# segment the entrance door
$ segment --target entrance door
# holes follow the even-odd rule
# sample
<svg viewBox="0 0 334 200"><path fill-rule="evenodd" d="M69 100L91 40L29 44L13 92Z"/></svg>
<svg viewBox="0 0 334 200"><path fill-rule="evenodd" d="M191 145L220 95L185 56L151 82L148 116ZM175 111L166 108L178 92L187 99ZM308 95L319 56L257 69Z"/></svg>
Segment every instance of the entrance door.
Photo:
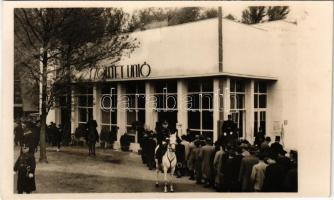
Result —
<svg viewBox="0 0 334 200"><path fill-rule="evenodd" d="M158 112L158 120L159 122L163 122L165 120L167 121L169 125L169 129L172 130L172 129L176 129L177 117L177 111L162 111Z"/></svg>

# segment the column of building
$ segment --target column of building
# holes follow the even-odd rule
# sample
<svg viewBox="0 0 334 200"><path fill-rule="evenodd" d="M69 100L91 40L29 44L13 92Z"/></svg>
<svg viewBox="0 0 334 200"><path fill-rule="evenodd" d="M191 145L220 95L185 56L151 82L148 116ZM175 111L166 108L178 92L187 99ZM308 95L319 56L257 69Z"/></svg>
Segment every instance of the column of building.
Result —
<svg viewBox="0 0 334 200"><path fill-rule="evenodd" d="M146 82L145 85L145 125L146 129L150 130L154 130L155 128L155 123L157 120L157 112L154 111L155 100L154 97L154 89L153 85L149 82Z"/></svg>
<svg viewBox="0 0 334 200"><path fill-rule="evenodd" d="M71 129L72 133L74 133L78 125L78 109L77 104L78 106L78 101L75 95L75 89L73 86L71 89L71 99L72 97L71 102Z"/></svg>
<svg viewBox="0 0 334 200"><path fill-rule="evenodd" d="M114 148L117 149L121 148L120 147L120 139L123 134L127 131L126 128L126 111L125 107L123 103L123 96L125 92L124 89L125 91L124 85L120 83L118 83L117 86L117 125L119 129L118 128L117 136L117 140L114 144Z"/></svg>
<svg viewBox="0 0 334 200"><path fill-rule="evenodd" d="M250 80L246 82L245 87L245 107L246 111L245 130L244 138L249 141L252 142L253 142L254 138L253 134L254 126L254 80Z"/></svg>
<svg viewBox="0 0 334 200"><path fill-rule="evenodd" d="M219 135L218 136L220 125L219 121L220 119L220 100L222 96L221 94L222 94L220 87L220 80L218 79L214 79L213 82L213 141L215 141L218 139Z"/></svg>
<svg viewBox="0 0 334 200"><path fill-rule="evenodd" d="M177 120L178 122L176 127L178 130L178 132L179 136L184 135L187 133L188 124L187 105L187 82L184 80L178 80L177 83L177 111L178 109L177 116Z"/></svg>
<svg viewBox="0 0 334 200"><path fill-rule="evenodd" d="M95 120L100 124L101 120L101 107L100 103L101 97L101 91L99 86L98 85L94 85L93 88L93 119ZM101 125L99 125L97 128L98 133L100 134L101 132Z"/></svg>

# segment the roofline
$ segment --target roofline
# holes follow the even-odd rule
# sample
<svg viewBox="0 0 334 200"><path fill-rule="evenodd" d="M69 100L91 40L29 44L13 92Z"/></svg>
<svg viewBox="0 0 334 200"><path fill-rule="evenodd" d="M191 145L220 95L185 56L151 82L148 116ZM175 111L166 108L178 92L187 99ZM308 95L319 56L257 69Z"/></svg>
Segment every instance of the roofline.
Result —
<svg viewBox="0 0 334 200"><path fill-rule="evenodd" d="M194 75L188 75L168 76L160 76L144 78L138 78L118 79L97 80L77 81L72 81L73 84L90 83L112 82L117 82L138 81L148 81L172 79L182 79L201 78L205 78L226 77L236 78L249 79L265 80L270 81L277 81L278 79L277 77L265 76L261 76L245 74L231 73L225 72L221 72L219 73L202 74Z"/></svg>

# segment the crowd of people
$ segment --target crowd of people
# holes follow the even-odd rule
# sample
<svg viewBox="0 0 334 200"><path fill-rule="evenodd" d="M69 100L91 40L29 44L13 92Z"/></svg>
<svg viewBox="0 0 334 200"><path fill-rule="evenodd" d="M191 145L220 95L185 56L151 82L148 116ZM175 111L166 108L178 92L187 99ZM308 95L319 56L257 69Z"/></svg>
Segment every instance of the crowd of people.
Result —
<svg viewBox="0 0 334 200"><path fill-rule="evenodd" d="M258 139L252 144L246 140L238 139L225 140L221 138L214 143L210 137L205 138L204 136L195 134L189 131L188 134L178 137L175 152L177 159L177 164L175 174L178 178L183 176L187 176L197 184L201 184L205 187L211 187L220 192L298 192L297 151L291 150L288 154L280 143L280 136L276 137L272 144L269 136L262 139ZM140 141L142 162L151 170L156 169L156 159L162 156L157 156L156 147L162 143L158 140L160 133L146 132Z"/></svg>
<svg viewBox="0 0 334 200"><path fill-rule="evenodd" d="M210 187L221 192L298 192L298 160L297 151L291 150L288 154L280 143L280 137L276 136L275 141L271 143L271 138L262 133L258 134L253 144L232 134L233 130L226 126L226 124L231 125L230 127L234 127L233 123L227 121L228 123L223 124L222 132L231 134L223 134L214 144L210 137L206 137L187 130L187 134L176 138L175 151L177 162L175 174L178 178L187 176L197 184L201 184L205 187ZM18 172L18 184L17 188L19 193L30 193L36 189L34 172L36 166L34 154L37 150L39 142L40 130L40 125L39 121L24 120L26 121L17 120L14 126L14 142L21 147L20 154L13 169ZM142 158L142 162L151 170L156 169L156 161L161 164L161 159L166 149L165 142L171 133L175 133L176 129L170 129L166 121L156 127L155 133L140 128L141 136L139 140L141 149L140 153ZM95 145L99 140L99 135L97 132L97 124L95 120L90 120L88 123L78 127L75 133L83 135L89 147L89 155L95 156ZM57 146L58 152L64 140L65 135L62 126L57 127L55 123L51 122L46 131L46 142L53 146ZM122 147L127 148L129 143L124 135L121 139Z"/></svg>

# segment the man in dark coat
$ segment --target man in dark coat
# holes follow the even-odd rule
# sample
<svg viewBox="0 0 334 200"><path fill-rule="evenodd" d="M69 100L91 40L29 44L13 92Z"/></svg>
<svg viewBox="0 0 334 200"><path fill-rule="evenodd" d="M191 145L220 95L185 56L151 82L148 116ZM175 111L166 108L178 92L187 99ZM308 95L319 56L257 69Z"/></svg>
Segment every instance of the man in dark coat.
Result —
<svg viewBox="0 0 334 200"><path fill-rule="evenodd" d="M275 141L272 145L271 143L270 149L271 155L275 158L277 157L279 152L282 150L283 150L283 146L280 143L280 136L276 136L275 139Z"/></svg>
<svg viewBox="0 0 334 200"><path fill-rule="evenodd" d="M36 166L34 154L29 153L29 147L24 144L21 150L20 156L19 157L15 163L14 167L14 171L19 173L18 174L17 185L17 190L19 194L26 193L31 193L31 192L36 190L35 177L35 170Z"/></svg>
<svg viewBox="0 0 334 200"><path fill-rule="evenodd" d="M142 162L143 164L147 164L148 157L147 159L148 153L148 134L145 133L142 138L141 138L139 142L141 149L141 154Z"/></svg>
<svg viewBox="0 0 334 200"><path fill-rule="evenodd" d="M21 146L23 134L23 130L22 125L20 120L17 121L17 125L14 129L14 141L16 146L19 145Z"/></svg>
<svg viewBox="0 0 334 200"><path fill-rule="evenodd" d="M201 149L202 165L202 170L201 168L202 173L202 177L204 181L204 186L207 187L208 187L213 184L213 180L211 178L211 174L214 173L210 170L212 169L211 166L210 160L215 148L212 144L212 142L211 138L206 138L206 141Z"/></svg>
<svg viewBox="0 0 334 200"><path fill-rule="evenodd" d="M89 156L91 155L96 156L95 149L96 142L100 141L99 140L99 136L98 133L96 129L97 128L97 124L95 120L90 120L88 123L88 130L87 141L89 148Z"/></svg>
<svg viewBox="0 0 334 200"><path fill-rule="evenodd" d="M242 158L243 160L243 155L241 155L241 149L238 147L236 147L234 151L235 154L232 159L232 163L231 180L232 180L230 190L231 188L231 192L241 192L241 184L238 178L239 176L240 169Z"/></svg>
<svg viewBox="0 0 334 200"><path fill-rule="evenodd" d="M286 176L285 175L284 186L284 191L289 192L298 192L298 170L297 155L297 151L291 150L290 153L291 164Z"/></svg>
<svg viewBox="0 0 334 200"><path fill-rule="evenodd" d="M185 165L185 146L182 144L180 139L177 139L177 145L175 147L175 151L177 160L176 171L177 178L179 178L183 176L184 175Z"/></svg>
<svg viewBox="0 0 334 200"><path fill-rule="evenodd" d="M282 192L283 190L283 182L285 177L284 176L284 170L282 166L274 160L272 154L271 157L267 161L269 165L266 167L265 176L263 184L263 189L262 187L263 192Z"/></svg>
<svg viewBox="0 0 334 200"><path fill-rule="evenodd" d="M33 124L32 129L32 134L33 140L32 138L33 142L32 147L30 150L32 153L37 152L37 149L39 144L40 138L40 124L38 120L36 123L37 124Z"/></svg>
<svg viewBox="0 0 334 200"><path fill-rule="evenodd" d="M156 146L157 146L156 142L151 134L150 134L147 141L147 146L146 151L147 155L146 159L147 157L147 166L148 166L150 170L154 169L156 165L154 157L155 151Z"/></svg>

